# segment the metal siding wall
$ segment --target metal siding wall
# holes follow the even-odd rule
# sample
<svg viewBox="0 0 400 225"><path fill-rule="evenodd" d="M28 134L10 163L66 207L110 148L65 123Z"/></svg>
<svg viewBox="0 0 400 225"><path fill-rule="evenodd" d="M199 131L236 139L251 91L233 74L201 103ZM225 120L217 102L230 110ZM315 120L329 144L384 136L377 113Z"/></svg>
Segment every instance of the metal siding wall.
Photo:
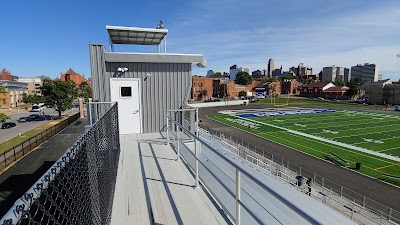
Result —
<svg viewBox="0 0 400 225"><path fill-rule="evenodd" d="M89 45L91 71L93 90L93 101L110 101L109 76L107 76L105 64L105 47L102 45Z"/></svg>
<svg viewBox="0 0 400 225"><path fill-rule="evenodd" d="M120 74L116 71L118 67L127 67L130 69L121 77L130 78L141 78L141 101L143 125L143 132L146 133L163 131L165 129L166 121L166 111L169 109L177 109L186 106L189 92L190 94L191 80L191 64L185 63L127 63L119 62L110 63L106 62L106 72L105 77L108 77L107 93L110 93L109 86L109 78ZM147 73L152 75L145 81Z"/></svg>

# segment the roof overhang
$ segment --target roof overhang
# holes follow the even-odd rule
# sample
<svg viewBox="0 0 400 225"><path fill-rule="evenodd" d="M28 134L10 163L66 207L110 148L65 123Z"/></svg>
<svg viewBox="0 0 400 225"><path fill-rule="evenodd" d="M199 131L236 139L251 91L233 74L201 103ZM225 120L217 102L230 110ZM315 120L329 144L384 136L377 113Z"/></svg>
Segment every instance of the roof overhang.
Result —
<svg viewBox="0 0 400 225"><path fill-rule="evenodd" d="M133 63L137 62L144 63L189 63L193 65L197 65L197 66L202 68L206 66L206 60L202 54L185 54L163 53L135 53L113 52L105 52L105 62L129 62Z"/></svg>
<svg viewBox="0 0 400 225"><path fill-rule="evenodd" d="M164 38L168 31L167 29L159 29L145 28L131 27L115 26L111 26L107 25L106 28L108 32L110 40L110 44L125 44L148 45L159 45Z"/></svg>

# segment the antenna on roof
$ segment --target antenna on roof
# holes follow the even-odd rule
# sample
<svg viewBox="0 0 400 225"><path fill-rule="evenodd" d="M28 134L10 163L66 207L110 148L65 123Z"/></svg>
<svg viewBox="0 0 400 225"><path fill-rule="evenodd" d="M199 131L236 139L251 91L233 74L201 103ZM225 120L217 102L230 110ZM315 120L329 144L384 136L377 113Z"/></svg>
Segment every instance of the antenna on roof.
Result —
<svg viewBox="0 0 400 225"><path fill-rule="evenodd" d="M156 30L157 29L163 29L164 28L164 24L163 20L160 20L157 24Z"/></svg>

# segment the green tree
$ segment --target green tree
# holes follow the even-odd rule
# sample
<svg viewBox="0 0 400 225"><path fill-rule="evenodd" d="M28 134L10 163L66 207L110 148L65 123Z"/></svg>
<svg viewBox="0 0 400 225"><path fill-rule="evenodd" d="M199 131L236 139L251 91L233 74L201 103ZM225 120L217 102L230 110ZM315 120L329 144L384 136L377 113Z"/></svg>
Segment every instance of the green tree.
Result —
<svg viewBox="0 0 400 225"><path fill-rule="evenodd" d="M46 104L52 106L59 114L60 117L62 112L73 107L73 100L79 95L75 89L75 83L67 81L58 81L44 80L43 85L41 88L43 96L44 96Z"/></svg>
<svg viewBox="0 0 400 225"><path fill-rule="evenodd" d="M6 98L4 97L3 96L4 93L7 93L6 88L7 87L1 86L0 87L0 101L3 101L4 104L6 104Z"/></svg>
<svg viewBox="0 0 400 225"><path fill-rule="evenodd" d="M0 113L0 122L2 123L9 119L10 119L10 117L3 113Z"/></svg>
<svg viewBox="0 0 400 225"><path fill-rule="evenodd" d="M342 81L337 81L333 82L336 86L345 86L345 83Z"/></svg>
<svg viewBox="0 0 400 225"><path fill-rule="evenodd" d="M208 91L206 90L204 90L200 92L198 96L198 100L199 98L200 100L208 95Z"/></svg>
<svg viewBox="0 0 400 225"><path fill-rule="evenodd" d="M252 78L247 72L241 71L237 73L236 76L235 80L235 84L244 85L248 85L252 83Z"/></svg>
<svg viewBox="0 0 400 225"><path fill-rule="evenodd" d="M89 86L83 86L80 91L79 93L79 97L82 97L86 103L87 102L88 102L90 97L91 99L92 97L92 88Z"/></svg>
<svg viewBox="0 0 400 225"><path fill-rule="evenodd" d="M352 79L348 82L347 82L346 86L349 87L349 90L347 90L346 94L349 98L353 98L356 94L360 92L360 87L362 83L360 78L354 78L356 79Z"/></svg>
<svg viewBox="0 0 400 225"><path fill-rule="evenodd" d="M224 76L219 72L217 72L213 74L209 77L214 78L221 78Z"/></svg>

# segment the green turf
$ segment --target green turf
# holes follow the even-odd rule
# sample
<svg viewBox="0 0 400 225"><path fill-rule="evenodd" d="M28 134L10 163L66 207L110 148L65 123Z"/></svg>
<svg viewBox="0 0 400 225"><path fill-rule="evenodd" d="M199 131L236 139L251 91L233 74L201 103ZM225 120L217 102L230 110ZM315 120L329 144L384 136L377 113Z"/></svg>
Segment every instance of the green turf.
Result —
<svg viewBox="0 0 400 225"><path fill-rule="evenodd" d="M354 169L356 161L362 163L361 173L389 182L400 187L400 181L395 179L386 178L383 174L384 173L400 176L400 163L392 160L373 155L337 145L291 133L279 128L268 126L269 124L344 143L389 155L400 156L400 121L399 117L386 116L385 114L343 111L339 111L328 113L294 115L286 116L276 116L252 118L247 120L225 114L209 115L210 118L240 129L291 148L317 157L325 160L328 155L333 152L350 163L349 168ZM249 121L258 124L257 128L242 125L239 123L227 120L227 118L244 121Z"/></svg>

